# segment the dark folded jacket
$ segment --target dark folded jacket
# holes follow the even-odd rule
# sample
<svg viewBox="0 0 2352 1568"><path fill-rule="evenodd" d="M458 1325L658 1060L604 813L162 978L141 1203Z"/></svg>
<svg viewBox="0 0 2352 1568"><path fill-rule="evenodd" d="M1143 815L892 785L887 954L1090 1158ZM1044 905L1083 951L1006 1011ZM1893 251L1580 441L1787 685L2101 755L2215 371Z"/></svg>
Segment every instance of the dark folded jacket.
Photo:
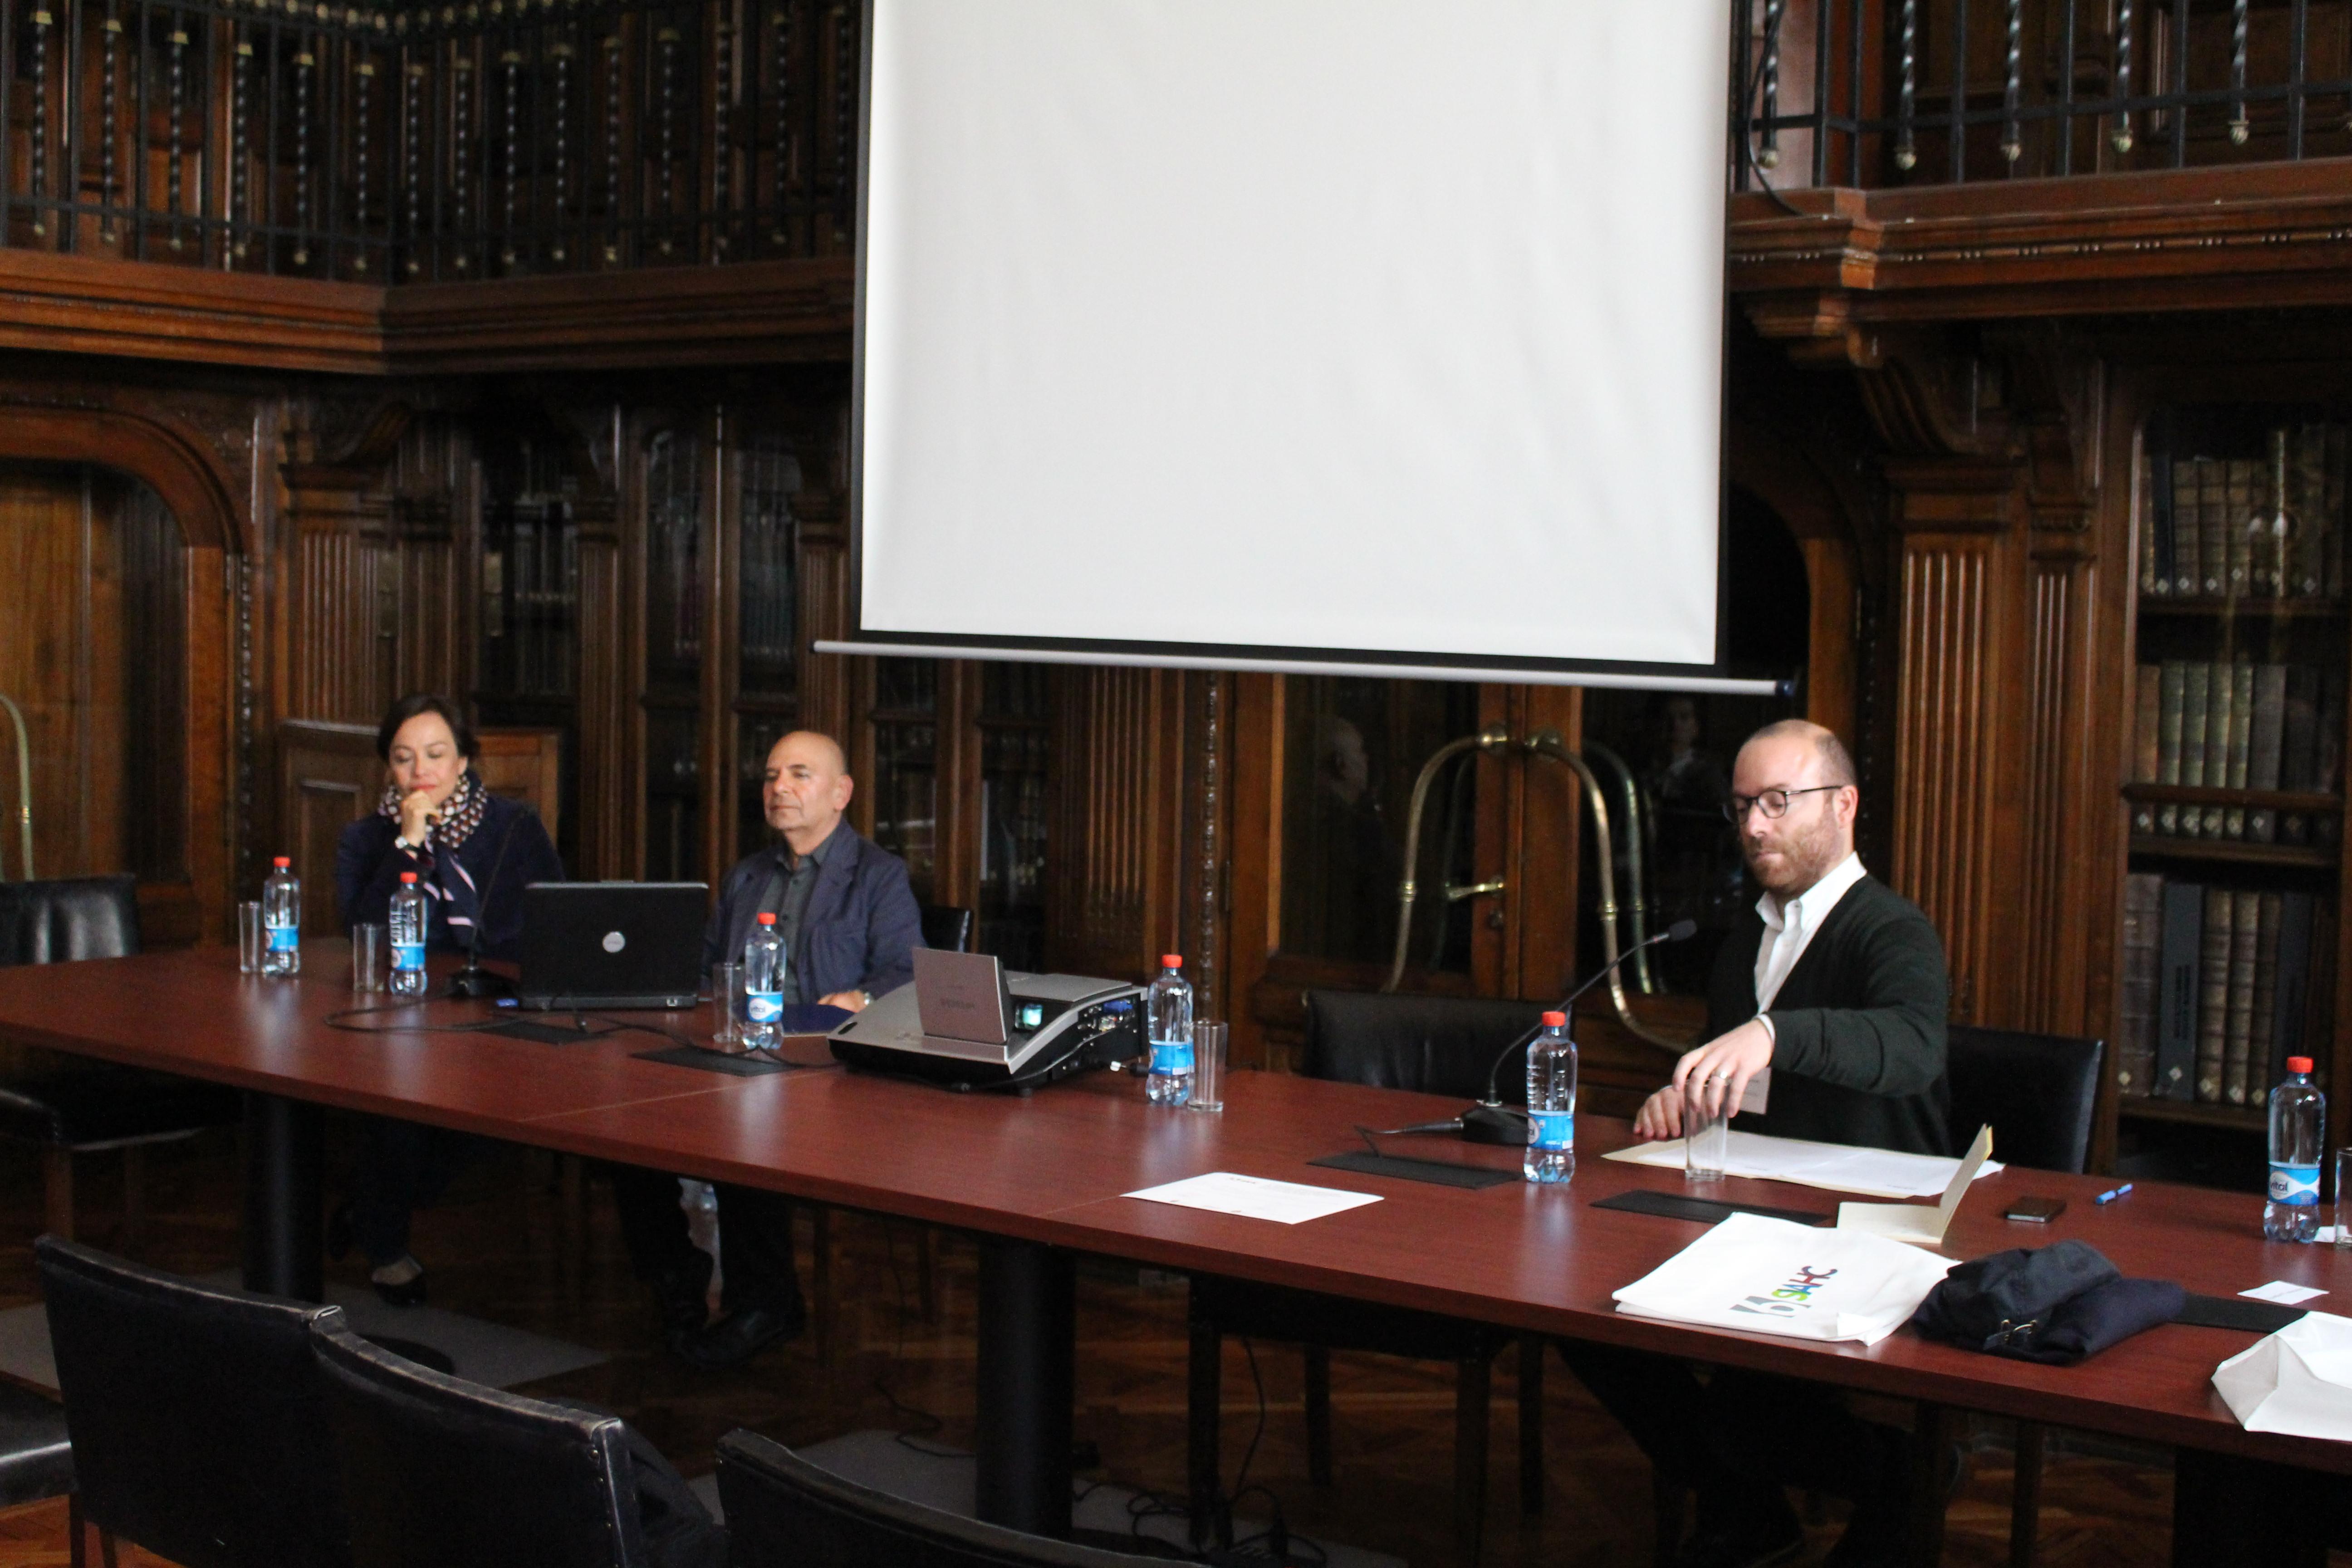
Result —
<svg viewBox="0 0 2352 1568"><path fill-rule="evenodd" d="M1910 1321L1922 1334L1979 1351L2053 1364L2073 1364L2144 1330L2172 1320L2186 1303L2182 1287L2168 1281L2125 1279L2109 1260L2086 1243L2069 1239L2041 1249L2016 1248L1960 1264L1929 1293Z"/></svg>

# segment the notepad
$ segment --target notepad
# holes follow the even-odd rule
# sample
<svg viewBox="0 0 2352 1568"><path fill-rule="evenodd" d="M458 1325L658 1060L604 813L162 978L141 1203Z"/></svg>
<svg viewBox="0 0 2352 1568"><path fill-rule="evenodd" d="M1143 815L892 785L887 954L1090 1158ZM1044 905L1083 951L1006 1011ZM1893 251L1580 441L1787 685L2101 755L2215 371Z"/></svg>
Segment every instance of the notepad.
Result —
<svg viewBox="0 0 2352 1568"><path fill-rule="evenodd" d="M1381 1201L1378 1194L1369 1194L1258 1178L1234 1173L1216 1172L1126 1194L1127 1197L1291 1225L1322 1217Z"/></svg>
<svg viewBox="0 0 2352 1568"><path fill-rule="evenodd" d="M1841 1204L1836 1228L1864 1232L1923 1247L1939 1247L1972 1181L1990 1158L1993 1142L1992 1130L1988 1123L1980 1129L1934 1208L1916 1204Z"/></svg>

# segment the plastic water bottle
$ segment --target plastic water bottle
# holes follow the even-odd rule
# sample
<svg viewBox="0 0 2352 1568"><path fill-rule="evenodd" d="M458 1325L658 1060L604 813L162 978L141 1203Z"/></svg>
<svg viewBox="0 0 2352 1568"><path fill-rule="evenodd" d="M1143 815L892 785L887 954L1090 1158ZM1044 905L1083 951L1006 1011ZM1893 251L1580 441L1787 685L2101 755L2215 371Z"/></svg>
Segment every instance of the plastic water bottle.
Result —
<svg viewBox="0 0 2352 1568"><path fill-rule="evenodd" d="M1528 1183L1565 1184L1572 1180L1575 1167L1574 1119L1578 1082L1578 1051L1568 1032L1566 1014L1558 1011L1542 1014L1540 1032L1527 1052L1527 1100L1531 1137L1523 1160L1523 1174Z"/></svg>
<svg viewBox="0 0 2352 1568"><path fill-rule="evenodd" d="M748 1049L772 1049L781 1043L782 993L788 968L787 953L772 913L761 912L745 947L743 959L746 1004L745 1044Z"/></svg>
<svg viewBox="0 0 2352 1568"><path fill-rule="evenodd" d="M2263 1216L2264 1237L2273 1240L2307 1243L2315 1239L2319 1216L2319 1184L2325 1122L2325 1095L2311 1082L2312 1059L2305 1056L2287 1058L2288 1078L2272 1091L2269 1103L2269 1184Z"/></svg>
<svg viewBox="0 0 2352 1568"><path fill-rule="evenodd" d="M390 900L388 930L392 965L388 990L394 995L421 996L426 993L425 946L428 925L428 904L414 871L400 874L401 885Z"/></svg>
<svg viewBox="0 0 2352 1568"><path fill-rule="evenodd" d="M1163 973L1150 987L1147 1003L1150 1056L1147 1099L1152 1104L1181 1106L1190 1100L1193 1073L1193 990L1181 975L1181 956L1170 953L1162 957Z"/></svg>
<svg viewBox="0 0 2352 1568"><path fill-rule="evenodd" d="M296 976L300 971L299 931L301 915L300 881L290 872L290 858L279 856L273 860L274 868L264 884L262 900L266 943L262 960L262 973L272 976Z"/></svg>

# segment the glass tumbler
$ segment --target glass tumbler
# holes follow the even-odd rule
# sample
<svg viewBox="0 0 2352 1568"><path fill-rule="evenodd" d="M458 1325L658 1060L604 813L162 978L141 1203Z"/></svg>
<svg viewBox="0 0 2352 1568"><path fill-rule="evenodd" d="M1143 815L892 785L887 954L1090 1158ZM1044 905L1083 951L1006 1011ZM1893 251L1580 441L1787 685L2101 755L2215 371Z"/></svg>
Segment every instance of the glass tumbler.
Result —
<svg viewBox="0 0 2352 1568"><path fill-rule="evenodd" d="M711 1002L715 1026L712 1043L723 1050L740 1047L743 1034L739 1025L742 1005L742 966L738 963L721 963L712 966L711 973Z"/></svg>
<svg viewBox="0 0 2352 1568"><path fill-rule="evenodd" d="M240 973L249 974L260 973L266 940L262 903L249 900L240 902L236 909Z"/></svg>
<svg viewBox="0 0 2352 1568"><path fill-rule="evenodd" d="M2334 1245L2339 1247L2352 1247L2352 1202L2347 1202L2347 1183L2352 1183L2352 1148L2338 1149L2335 1157L2335 1224L2333 1238Z"/></svg>
<svg viewBox="0 0 2352 1568"><path fill-rule="evenodd" d="M1196 1023L1194 1026L1194 1074L1186 1109L1212 1113L1223 1110L1223 1090L1228 1065L1229 1025L1220 1022Z"/></svg>
<svg viewBox="0 0 2352 1568"><path fill-rule="evenodd" d="M353 926L352 935L352 987L354 993L377 993L386 989L387 927L382 923L362 922Z"/></svg>
<svg viewBox="0 0 2352 1568"><path fill-rule="evenodd" d="M1734 1109L1727 1094L1719 1110L1711 1116L1699 1109L1694 1098L1686 1095L1684 1114L1686 1161L1685 1174L1687 1183L1710 1183L1724 1178L1727 1153L1728 1120Z"/></svg>

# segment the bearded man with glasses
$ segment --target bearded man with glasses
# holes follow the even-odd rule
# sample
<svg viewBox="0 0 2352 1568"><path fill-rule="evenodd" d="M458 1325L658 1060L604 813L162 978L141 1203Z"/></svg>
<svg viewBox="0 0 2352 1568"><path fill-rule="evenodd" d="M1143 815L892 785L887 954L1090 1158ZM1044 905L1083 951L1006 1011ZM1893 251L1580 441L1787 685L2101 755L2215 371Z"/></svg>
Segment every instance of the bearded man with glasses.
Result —
<svg viewBox="0 0 2352 1568"><path fill-rule="evenodd" d="M1681 1136L1685 1109L1751 1106L1742 1126L1780 1136L1938 1155L1948 1154L1947 974L1941 942L1924 912L1865 872L1853 845L1859 795L1850 754L1830 730L1793 719L1760 729L1738 752L1727 808L1761 895L1751 915L1736 923L1718 953L1708 990L1708 1040L1678 1059L1671 1081L1644 1101L1633 1127L1643 1140ZM1679 1568L1763 1568L1800 1558L1805 1541L1783 1489L1793 1485L1855 1500L1849 1527L1825 1561L1832 1568L1857 1568L1902 1561L1912 1470L1906 1436L1857 1417L1836 1390L1723 1367L1703 1383L1686 1362L1645 1352L1563 1342L1562 1356L1663 1471L1688 1481L1697 1492L1697 1531L1674 1558Z"/></svg>

